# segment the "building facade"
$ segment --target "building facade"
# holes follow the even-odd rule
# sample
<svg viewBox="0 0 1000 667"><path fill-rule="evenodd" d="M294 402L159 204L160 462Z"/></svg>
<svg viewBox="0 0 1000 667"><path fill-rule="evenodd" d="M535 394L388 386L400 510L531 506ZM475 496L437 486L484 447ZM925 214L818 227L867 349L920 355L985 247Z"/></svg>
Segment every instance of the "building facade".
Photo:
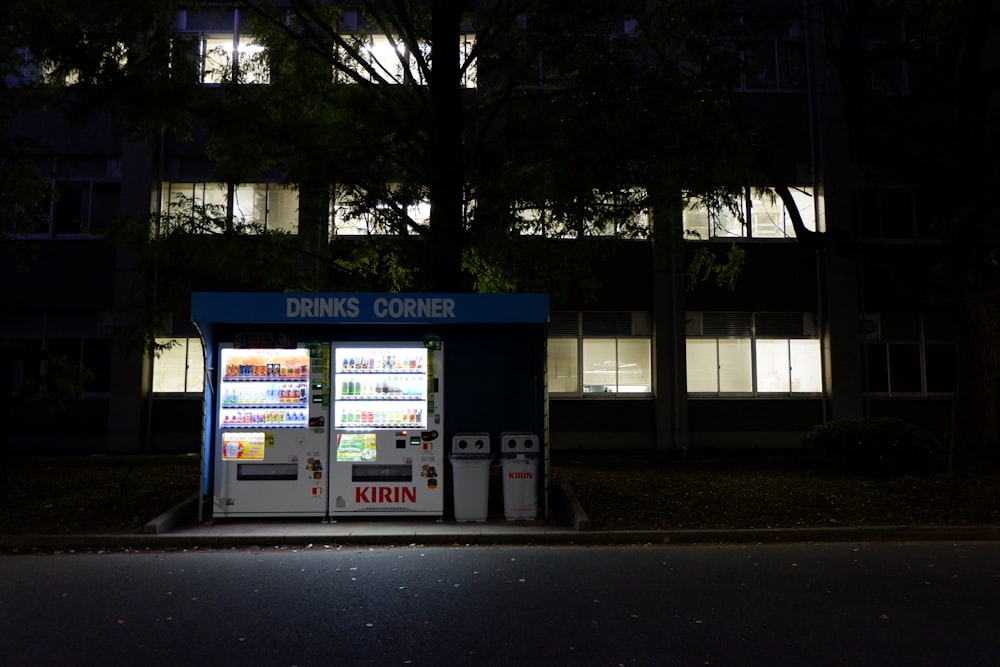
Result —
<svg viewBox="0 0 1000 667"><path fill-rule="evenodd" d="M670 218L688 240L681 249L645 238L613 241L595 269L599 288L586 299L553 299L548 348L549 437L552 449L649 450L798 447L809 428L835 418L897 416L929 430L947 431L954 372L954 335L929 282L941 254L940 231L920 206L920 192L910 184L884 180L858 169L850 144L843 93L827 59L822 9L791 2L794 10L779 30L757 36L753 50L733 54L745 63L735 87L739 111L764 126L806 229L826 235L818 246L797 237L788 207L765 182L748 184L737 206L718 210L692 199L674 211L650 211ZM227 219L298 234L299 192L277 178L232 186L222 181L207 154L205 137L181 141L168 136L156 146L132 138L105 112L77 125L55 109L19 116L9 135L32 141L33 162L45 176L51 193L47 210L30 221L8 217L0 244L5 293L0 339L4 343L8 451L42 453L194 452L201 443L203 359L199 334L182 308L162 323L161 342L173 344L158 355L113 344L113 333L139 325L142 299L155 300L155 283L130 246L109 233L122 218L165 215L181 201L222 208ZM260 48L241 27L238 4L206 12L184 11L175 24L200 54L202 84L214 86L238 53L253 54ZM693 262L699 251L723 258L733 247L744 251L743 268L733 289L707 281L692 285ZM330 233L342 239L369 233L366 218L333 208ZM871 28L872 45L903 38L904 21L886 16ZM84 390L69 396L46 384L68 373ZM905 79L905 70L870 80L872 90ZM614 28L613 38L635 38L635 25L626 20ZM371 58L392 45L374 34ZM474 69L463 81L471 91L477 86ZM390 76L407 77L402 64Z"/></svg>

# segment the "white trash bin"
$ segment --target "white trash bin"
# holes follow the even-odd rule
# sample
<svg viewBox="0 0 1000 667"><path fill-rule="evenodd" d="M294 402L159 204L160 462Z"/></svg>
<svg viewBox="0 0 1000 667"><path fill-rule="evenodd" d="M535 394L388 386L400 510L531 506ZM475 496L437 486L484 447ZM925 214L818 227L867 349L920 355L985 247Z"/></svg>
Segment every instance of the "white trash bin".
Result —
<svg viewBox="0 0 1000 667"><path fill-rule="evenodd" d="M492 460L488 433L464 433L453 436L452 451L449 457L453 471L454 512L456 521L462 522L471 521L485 522L488 517L489 485L489 473Z"/></svg>
<svg viewBox="0 0 1000 667"><path fill-rule="evenodd" d="M538 436L530 433L501 433L501 460L505 517L509 520L535 520L538 512L538 495L540 454Z"/></svg>

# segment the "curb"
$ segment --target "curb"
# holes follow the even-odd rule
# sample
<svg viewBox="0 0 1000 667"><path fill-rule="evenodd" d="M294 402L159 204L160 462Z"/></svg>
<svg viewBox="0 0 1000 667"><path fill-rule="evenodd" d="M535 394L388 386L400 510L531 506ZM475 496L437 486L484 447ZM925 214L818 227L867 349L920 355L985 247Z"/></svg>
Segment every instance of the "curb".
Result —
<svg viewBox="0 0 1000 667"><path fill-rule="evenodd" d="M541 527L512 532L493 532L481 529L426 534L373 532L331 536L300 533L255 535L245 534L171 532L181 524L184 516L191 516L202 494L196 493L145 524L141 533L0 536L0 551L137 548L158 549L202 549L248 547L309 547L316 543L395 546L410 545L466 546L507 545L595 546L732 544L753 545L811 543L952 541L1000 541L1000 525L944 526L878 526L754 529L654 530L626 530L594 531L590 520L572 488L564 482L556 486L568 513L567 527Z"/></svg>
<svg viewBox="0 0 1000 667"><path fill-rule="evenodd" d="M577 531L570 528L509 533L473 532L458 531L423 535L407 534L358 534L327 536L301 534L257 535L154 533L0 536L0 551L92 549L169 549L173 548L200 549L251 547L310 547L318 542L329 545L436 546L478 546L501 545L545 546L731 545L769 545L819 543L955 542L1000 541L1000 526L867 526L848 528L592 531Z"/></svg>
<svg viewBox="0 0 1000 667"><path fill-rule="evenodd" d="M913 542L927 541L940 542L987 541L1000 541L1000 526L988 525L984 526L863 526L840 528L812 528L665 530L605 531L582 532L577 534L574 541L583 544L605 544L609 545L640 544L761 544L830 543L856 542L860 543Z"/></svg>
<svg viewBox="0 0 1000 667"><path fill-rule="evenodd" d="M197 504L201 495L199 491L191 495L191 496L145 524L142 531L145 534L162 534L170 531L178 524L180 517L190 510L193 510Z"/></svg>

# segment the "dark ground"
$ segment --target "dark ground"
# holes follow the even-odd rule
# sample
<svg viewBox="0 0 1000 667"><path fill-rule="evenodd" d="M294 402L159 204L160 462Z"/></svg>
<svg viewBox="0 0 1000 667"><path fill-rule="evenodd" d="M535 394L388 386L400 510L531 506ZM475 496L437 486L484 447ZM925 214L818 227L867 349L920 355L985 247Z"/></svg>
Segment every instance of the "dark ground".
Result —
<svg viewBox="0 0 1000 667"><path fill-rule="evenodd" d="M677 545L660 543L629 545L356 545L318 542L314 544L177 549L109 549L7 554L0 558L0 643L3 667L137 665L142 667L320 665L626 666L708 666L995 667L1000 664L1000 643L996 638L1000 589L1000 542L883 542Z"/></svg>
<svg viewBox="0 0 1000 667"><path fill-rule="evenodd" d="M953 482L943 473L897 476L867 476L836 474L825 469L822 462L806 454L760 452L679 456L664 454L607 454L554 452L551 463L551 484L568 483L589 516L594 530L844 527L890 525L953 525L1000 524L1000 487ZM140 533L145 523L193 495L199 488L198 456L8 457L0 478L0 534Z"/></svg>

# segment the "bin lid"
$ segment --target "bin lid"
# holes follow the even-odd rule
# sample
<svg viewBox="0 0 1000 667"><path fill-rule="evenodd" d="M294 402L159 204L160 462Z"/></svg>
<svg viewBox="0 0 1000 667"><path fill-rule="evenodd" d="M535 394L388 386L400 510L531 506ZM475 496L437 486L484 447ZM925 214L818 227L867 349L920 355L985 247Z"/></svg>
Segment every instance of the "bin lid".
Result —
<svg viewBox="0 0 1000 667"><path fill-rule="evenodd" d="M484 452L488 453L491 451L489 433L460 433L453 436L452 450L457 451Z"/></svg>
<svg viewBox="0 0 1000 667"><path fill-rule="evenodd" d="M538 435L531 433L506 432L501 434L500 447L503 454L539 452L539 440Z"/></svg>

